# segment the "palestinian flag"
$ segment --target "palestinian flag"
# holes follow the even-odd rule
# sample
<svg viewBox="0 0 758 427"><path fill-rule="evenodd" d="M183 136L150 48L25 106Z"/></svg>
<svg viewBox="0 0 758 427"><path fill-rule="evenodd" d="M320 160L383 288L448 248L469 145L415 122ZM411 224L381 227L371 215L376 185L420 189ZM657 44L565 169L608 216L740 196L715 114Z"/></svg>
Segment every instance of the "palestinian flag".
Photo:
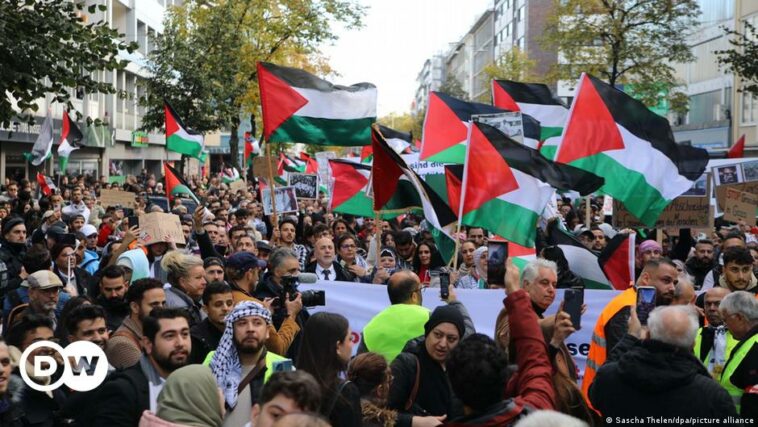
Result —
<svg viewBox="0 0 758 427"><path fill-rule="evenodd" d="M462 184L461 204L459 212L462 224L483 227L506 239L527 247L533 247L535 243L537 221L553 194L553 189L540 172L539 165L520 161L510 164L508 157L518 144L493 127L483 123L474 122L471 127Z"/></svg>
<svg viewBox="0 0 758 427"><path fill-rule="evenodd" d="M541 145L539 149L547 159L554 159L568 114L568 109L561 101L554 97L547 85L538 83L524 83L507 80L493 80L493 104L498 107L513 111L520 111L531 116L540 122L541 129L540 136Z"/></svg>
<svg viewBox="0 0 758 427"><path fill-rule="evenodd" d="M267 142L294 142L308 144L344 146L362 146L371 144L370 126L376 119L377 92L375 85L368 83L361 83L350 86L335 85L299 69L284 67L268 63L258 62L258 79L263 113L264 133Z"/></svg>
<svg viewBox="0 0 758 427"><path fill-rule="evenodd" d="M167 150L175 152L195 158L203 162L207 154L204 153L204 142L202 134L190 131L183 123L178 115L170 105L164 101L166 144Z"/></svg>
<svg viewBox="0 0 758 427"><path fill-rule="evenodd" d="M627 234L618 233L610 240L599 256L598 262L602 270L611 283L614 289L619 290L624 290L630 287L635 281L635 233Z"/></svg>
<svg viewBox="0 0 758 427"><path fill-rule="evenodd" d="M62 118L62 122L61 139L57 150L59 161L59 169L63 175L65 173L69 156L74 151L83 146L81 142L83 138L83 134L76 125L70 118L69 113L65 111Z"/></svg>
<svg viewBox="0 0 758 427"><path fill-rule="evenodd" d="M744 158L745 138L744 133L733 146L728 150L726 158Z"/></svg>
<svg viewBox="0 0 758 427"><path fill-rule="evenodd" d="M227 184L237 181L241 179L240 173L236 168L232 167L230 167L229 173L227 173L227 169L222 170L222 176L221 174L222 182L222 183Z"/></svg>
<svg viewBox="0 0 758 427"><path fill-rule="evenodd" d="M416 201L420 202L424 215L436 244L444 259L448 261L452 256L455 248L454 231L456 224L456 218L455 214L436 192L415 173L384 139L379 131L378 126L373 126L372 131L372 141L374 156L372 171L372 186L375 210L382 210L400 196L401 201L407 201L410 206ZM403 190L409 187L415 191L415 199L405 195Z"/></svg>
<svg viewBox="0 0 758 427"><path fill-rule="evenodd" d="M53 192L57 189L51 178L42 174L38 172L36 176L37 181L40 189L45 196L49 196L53 194Z"/></svg>
<svg viewBox="0 0 758 427"><path fill-rule="evenodd" d="M420 159L445 163L463 163L465 156L468 131L468 124L472 119L472 115L499 114L507 111L490 105L463 101L440 92L430 92L428 105L423 127L422 144L420 152ZM522 115L524 131L524 144L537 146L540 133L538 122L527 115Z"/></svg>
<svg viewBox="0 0 758 427"><path fill-rule="evenodd" d="M345 160L330 159L329 164L331 175L329 206L332 211L335 212L366 217L374 217L373 200L367 195L370 175L371 173L371 166Z"/></svg>
<svg viewBox="0 0 758 427"><path fill-rule="evenodd" d="M301 161L305 162L305 168L304 173L309 174L318 174L319 166L317 160L313 158L308 154L306 152L302 151L299 156Z"/></svg>
<svg viewBox="0 0 758 427"><path fill-rule="evenodd" d="M461 196L464 166L455 164L453 165L444 165L446 187L447 191L448 203L452 210L457 214L460 210L460 202Z"/></svg>
<svg viewBox="0 0 758 427"><path fill-rule="evenodd" d="M605 184L600 191L621 201L632 214L648 226L653 226L663 209L676 197L689 190L704 171L709 158L707 150L676 144L669 123L666 119L650 111L644 104L591 76L582 74L556 156L556 161L572 165L605 178Z"/></svg>
<svg viewBox="0 0 758 427"><path fill-rule="evenodd" d="M33 145L31 153L24 153L24 158L35 166L38 166L43 163L46 159L50 157L54 138L53 135L53 123L50 108L48 111L46 118L41 127L38 137Z"/></svg>
<svg viewBox="0 0 758 427"><path fill-rule="evenodd" d="M255 138L250 132L244 132L244 162L247 167L251 167L253 162L253 158L260 155L261 151L259 143Z"/></svg>
<svg viewBox="0 0 758 427"><path fill-rule="evenodd" d="M518 244L514 242L508 242L508 256L512 258L515 266L521 271L525 268L528 263L535 260L537 258L536 253L536 249L533 247L526 247Z"/></svg>
<svg viewBox="0 0 758 427"><path fill-rule="evenodd" d="M278 170L279 175L283 175L285 172L304 173L306 169L306 164L301 160L292 157L280 151L279 157Z"/></svg>
<svg viewBox="0 0 758 427"><path fill-rule="evenodd" d="M401 132L378 123L380 133L384 136L386 141L393 149L397 154L402 154L410 149L412 142L412 137L410 133ZM373 150L371 145L363 147L360 157L362 162L366 163L370 163L373 156Z"/></svg>
<svg viewBox="0 0 758 427"><path fill-rule="evenodd" d="M590 289L613 289L612 284L603 271L599 263L598 255L594 252L587 248L577 239L559 226L558 221L554 221L549 224L547 240L548 244L558 246L562 251L567 261L570 270L584 281L585 288Z"/></svg>
<svg viewBox="0 0 758 427"><path fill-rule="evenodd" d="M190 189L189 185L184 180L179 172L167 163L164 162L164 171L166 183L166 192L169 202L175 197L182 194L187 195L199 205L200 201Z"/></svg>

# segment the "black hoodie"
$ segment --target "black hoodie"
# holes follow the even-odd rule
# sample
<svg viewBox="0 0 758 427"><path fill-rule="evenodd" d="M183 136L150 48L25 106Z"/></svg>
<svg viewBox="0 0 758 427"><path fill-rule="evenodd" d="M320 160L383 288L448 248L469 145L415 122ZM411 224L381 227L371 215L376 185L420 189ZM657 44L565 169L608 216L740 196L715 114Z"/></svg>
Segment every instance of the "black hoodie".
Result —
<svg viewBox="0 0 758 427"><path fill-rule="evenodd" d="M640 341L630 335L625 335L613 350L608 360L599 370L589 392L590 401L603 417L642 418L649 416L656 417L698 417L723 418L737 415L735 406L725 389L712 379L703 365L689 350L680 348L652 339Z"/></svg>

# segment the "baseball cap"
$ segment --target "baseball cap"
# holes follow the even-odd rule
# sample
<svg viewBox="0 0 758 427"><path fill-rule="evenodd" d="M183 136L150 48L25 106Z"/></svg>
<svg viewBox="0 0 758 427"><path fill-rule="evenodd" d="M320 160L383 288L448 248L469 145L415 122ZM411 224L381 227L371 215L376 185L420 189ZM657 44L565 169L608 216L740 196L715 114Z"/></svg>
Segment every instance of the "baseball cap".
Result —
<svg viewBox="0 0 758 427"><path fill-rule="evenodd" d="M50 217L54 215L54 211L52 210L48 210L43 214L42 219L45 220Z"/></svg>
<svg viewBox="0 0 758 427"><path fill-rule="evenodd" d="M80 232L86 237L88 237L94 234L98 234L98 230L97 229L94 225L90 224L86 224L81 228Z"/></svg>
<svg viewBox="0 0 758 427"><path fill-rule="evenodd" d="M48 289L58 287L63 287L63 284L59 277L56 274L49 270L40 270L28 276L26 280L29 288L32 289Z"/></svg>
<svg viewBox="0 0 758 427"><path fill-rule="evenodd" d="M227 259L226 265L237 270L244 271L254 267L261 268L265 268L267 264L265 261L259 259L252 254L248 252L239 252L234 254Z"/></svg>

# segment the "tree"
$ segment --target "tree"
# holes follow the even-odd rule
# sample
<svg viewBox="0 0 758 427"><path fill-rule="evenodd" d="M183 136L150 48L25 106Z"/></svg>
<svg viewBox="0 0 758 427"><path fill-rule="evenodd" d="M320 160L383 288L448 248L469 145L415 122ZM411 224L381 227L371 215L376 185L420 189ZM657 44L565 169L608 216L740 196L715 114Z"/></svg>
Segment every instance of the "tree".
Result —
<svg viewBox="0 0 758 427"><path fill-rule="evenodd" d="M7 126L18 117L25 122L32 124L38 107L35 101L49 93L53 94L53 102L65 103L71 111L74 107L70 101L71 92L74 88L89 93L115 93L115 89L108 83L95 80L92 75L101 70L111 71L123 69L129 62L116 57L120 49L130 53L137 49L137 44L120 41L124 36L103 21L87 23L84 17L84 5L66 0L5 0L0 2L0 57L2 61L0 68L0 93L10 96L0 96L0 124ZM88 7L89 14L107 10L105 5L93 5Z"/></svg>
<svg viewBox="0 0 758 427"><path fill-rule="evenodd" d="M488 82L497 79L501 79L525 82L535 82L539 80L539 76L535 75L536 61L529 58L526 52L521 51L518 47L514 47L503 54L498 58L486 66L483 71Z"/></svg>
<svg viewBox="0 0 758 427"><path fill-rule="evenodd" d="M337 21L349 28L360 26L363 8L345 0L281 0L274 2L250 0L221 0L211 3L200 1L186 2L183 6L171 8L164 24L164 32L157 40L157 49L151 53L148 67L152 75L145 83L146 95L139 102L148 108L141 127L145 129L160 129L164 126L162 104L164 99L169 101L190 127L203 132L225 129L230 130L230 145L232 164L237 167L239 147L237 132L240 122L240 114L254 114L260 118L256 66L258 61L267 61L305 69L310 72L323 75L331 71L326 62L319 54L320 44L336 39L331 26Z"/></svg>
<svg viewBox="0 0 758 427"><path fill-rule="evenodd" d="M741 32L724 28L727 35L735 36L728 41L733 47L727 50L716 51L720 65L725 66L726 70L740 76L742 80L742 86L740 90L750 93L754 95L758 95L758 30L748 22L745 22L745 32Z"/></svg>
<svg viewBox="0 0 758 427"><path fill-rule="evenodd" d="M678 85L672 63L685 63L695 60L686 37L698 27L697 18L700 12L697 0L553 0L553 13L548 19L545 33L541 42L544 48L558 53L563 60L552 68L551 80L576 80L583 70L604 80L611 85L632 83L636 97L649 106L658 104L662 96L668 97L672 109L680 111L686 108L686 96L673 90Z"/></svg>
<svg viewBox="0 0 758 427"><path fill-rule="evenodd" d="M448 75L445 80L439 88L438 91L462 100L468 100L469 98L468 93L463 89L462 85L458 79L452 75Z"/></svg>

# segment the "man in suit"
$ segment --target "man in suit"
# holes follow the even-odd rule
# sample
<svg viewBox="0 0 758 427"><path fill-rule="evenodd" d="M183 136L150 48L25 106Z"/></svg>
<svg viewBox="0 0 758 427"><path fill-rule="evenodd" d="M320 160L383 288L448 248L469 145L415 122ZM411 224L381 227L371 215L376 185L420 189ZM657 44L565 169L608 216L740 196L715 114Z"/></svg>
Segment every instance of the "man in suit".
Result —
<svg viewBox="0 0 758 427"><path fill-rule="evenodd" d="M305 271L315 273L319 280L348 281L352 281L352 276L347 273L341 265L335 261L336 258L334 244L330 238L324 237L317 240L314 247L314 253L316 261L307 265Z"/></svg>

